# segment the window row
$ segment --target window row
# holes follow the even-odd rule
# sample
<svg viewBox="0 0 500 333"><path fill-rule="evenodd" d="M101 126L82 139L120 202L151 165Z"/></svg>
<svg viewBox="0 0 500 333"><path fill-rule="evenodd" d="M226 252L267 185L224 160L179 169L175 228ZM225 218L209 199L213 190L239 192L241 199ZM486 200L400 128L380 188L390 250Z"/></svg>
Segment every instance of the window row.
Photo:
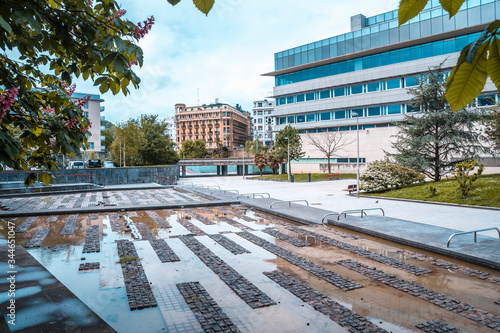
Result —
<svg viewBox="0 0 500 333"><path fill-rule="evenodd" d="M500 1L490 0L468 0L456 15L450 18L447 12L440 7L422 11L419 15L398 28L397 10L366 19L369 25L365 28L279 52L275 54L275 71L347 54L420 38L491 22L497 18L500 12ZM373 26L374 19L377 23Z"/></svg>
<svg viewBox="0 0 500 333"><path fill-rule="evenodd" d="M476 33L449 39L427 43L419 45L381 53L348 60L281 75L275 76L275 85L280 86L335 75L399 63L414 60L458 52L462 50L465 46L474 41L478 37L480 33Z"/></svg>
<svg viewBox="0 0 500 333"><path fill-rule="evenodd" d="M410 104L391 104L387 105L373 106L355 109L335 110L316 113L312 113L293 115L278 118L278 124L280 125L304 123L346 119L353 118L357 115L360 117L368 117L392 115L398 114L409 113L418 111ZM478 97L469 105L473 107L477 106L478 107L495 105L498 101L499 97L495 94L487 94Z"/></svg>
<svg viewBox="0 0 500 333"><path fill-rule="evenodd" d="M360 94L381 91L402 88L418 85L418 80L414 77L409 77L405 78L400 78L369 83L336 88L317 91L277 98L276 103L277 106L287 104L297 103L322 99L338 97Z"/></svg>

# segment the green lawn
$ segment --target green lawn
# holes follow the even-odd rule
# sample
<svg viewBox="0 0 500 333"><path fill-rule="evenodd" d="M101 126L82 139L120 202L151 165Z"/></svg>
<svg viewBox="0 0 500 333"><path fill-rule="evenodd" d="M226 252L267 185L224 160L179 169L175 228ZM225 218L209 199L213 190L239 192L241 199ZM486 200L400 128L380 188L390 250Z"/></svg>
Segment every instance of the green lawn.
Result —
<svg viewBox="0 0 500 333"><path fill-rule="evenodd" d="M463 200L459 189L457 181L454 179L441 180L440 182L428 182L412 185L399 189L373 193L363 193L369 195L383 197L397 198L418 200L439 202L495 207L500 207L500 174L494 174L492 175L482 175L473 183L472 188L469 193L467 199ZM437 190L435 197L431 197L431 193L429 189L432 184Z"/></svg>
<svg viewBox="0 0 500 333"><path fill-rule="evenodd" d="M285 181L289 180L287 174L283 174L279 175L268 175L253 177L253 179L262 179L269 180L273 179ZM297 182L307 182L308 180L308 175L307 173L301 174L293 174L294 176L294 181ZM330 179L325 177L325 176L331 174L322 174L312 173L311 176L311 180L314 181L327 180ZM344 173L346 174L339 174L341 179L352 179L352 178L356 179L356 174ZM338 174L333 174L336 175Z"/></svg>

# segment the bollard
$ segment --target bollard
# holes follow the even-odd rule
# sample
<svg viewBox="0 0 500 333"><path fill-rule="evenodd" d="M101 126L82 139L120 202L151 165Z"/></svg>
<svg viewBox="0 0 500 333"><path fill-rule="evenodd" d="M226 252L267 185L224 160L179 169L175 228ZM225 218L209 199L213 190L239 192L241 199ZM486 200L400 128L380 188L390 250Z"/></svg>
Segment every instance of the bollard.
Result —
<svg viewBox="0 0 500 333"><path fill-rule="evenodd" d="M311 182L311 173L308 173L308 182Z"/></svg>
<svg viewBox="0 0 500 333"><path fill-rule="evenodd" d="M294 176L292 173L290 176L290 181L293 182L294 182Z"/></svg>

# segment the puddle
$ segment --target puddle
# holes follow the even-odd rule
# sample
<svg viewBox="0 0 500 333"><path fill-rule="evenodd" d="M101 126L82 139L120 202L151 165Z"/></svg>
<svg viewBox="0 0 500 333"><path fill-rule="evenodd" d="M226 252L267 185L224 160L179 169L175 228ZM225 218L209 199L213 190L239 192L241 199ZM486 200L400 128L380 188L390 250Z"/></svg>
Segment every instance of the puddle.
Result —
<svg viewBox="0 0 500 333"><path fill-rule="evenodd" d="M478 267L344 230L319 226L305 226L236 205L232 206L166 210L155 210L153 214L141 210L119 213L119 220L125 228L125 215L136 224L143 224L155 238L165 240L171 250L179 257L180 261L162 263L149 241L135 238L129 231L113 232L108 213L78 215L73 234L60 235L70 215L60 215L56 218L38 217L24 232L15 234L17 245L25 246L40 228L51 228L40 248L28 249L29 253L45 267L46 271L27 269L20 278L26 280L38 280L40 285L54 283L47 271L51 273L97 314L117 331L141 331L146 323L150 331L189 332L203 332L200 324L175 284L198 281L241 332L297 332L348 331L336 322L273 281L262 273L279 270L288 274L335 302L365 318L373 324L388 331L406 332L417 331L415 326L438 318L461 331L490 332L486 325L371 278L338 263L339 261L350 260L397 277L401 281L409 281L446 298L451 297L476 309L488 311L491 316L500 316L500 305L494 303L500 296L500 272ZM157 302L159 306L135 311L130 310L116 241L132 241ZM276 305L252 309L210 268L179 237L194 233L200 244L216 258L245 278L249 283L273 300ZM345 291L303 267L317 267L362 285L362 288ZM94 225L99 226L101 252L81 254L87 235L87 228ZM251 234L279 247L279 254L274 254L252 241L239 235L244 228ZM285 235L302 240L311 245L299 247L264 232L265 228L272 228ZM77 271L80 263L100 262L100 269L86 272ZM19 291L23 297L36 297L39 287L30 287ZM108 193L117 200L137 196L136 190L125 193ZM322 242L319 235L350 247L350 251ZM35 303L19 312L29 318L37 312ZM416 275L409 267L423 268L433 272L426 274ZM234 242L248 252L233 252L227 248ZM228 242L219 242L208 236L221 233ZM28 218L17 218L14 222L18 227ZM180 192L168 197L162 196L163 201L179 197ZM7 236L5 224L0 224L0 233ZM374 260L374 256L387 260L390 264ZM302 267L289 257L300 258ZM47 311L56 311L59 305L55 306ZM168 222L170 228L160 227ZM72 305L67 299L63 305Z"/></svg>

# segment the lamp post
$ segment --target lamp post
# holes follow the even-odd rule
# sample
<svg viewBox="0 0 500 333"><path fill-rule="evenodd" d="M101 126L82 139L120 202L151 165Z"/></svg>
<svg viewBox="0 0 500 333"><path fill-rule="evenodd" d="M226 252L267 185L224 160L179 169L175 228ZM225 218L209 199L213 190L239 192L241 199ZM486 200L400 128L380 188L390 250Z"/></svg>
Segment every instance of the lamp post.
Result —
<svg viewBox="0 0 500 333"><path fill-rule="evenodd" d="M289 138L287 137L284 138L287 139L287 147L288 145L287 154L287 160L288 166L287 170L288 176L288 181L290 181L291 170L290 155L290 151Z"/></svg>
<svg viewBox="0 0 500 333"><path fill-rule="evenodd" d="M243 177L244 179L245 173L245 149L244 145L240 145L241 148L242 146L243 154L243 169L242 171Z"/></svg>
<svg viewBox="0 0 500 333"><path fill-rule="evenodd" d="M355 116L357 121L356 123L357 133L357 178L356 193L358 199L359 197L360 177L360 163L359 152L359 116L358 112L354 111L355 115L353 114L350 116Z"/></svg>

